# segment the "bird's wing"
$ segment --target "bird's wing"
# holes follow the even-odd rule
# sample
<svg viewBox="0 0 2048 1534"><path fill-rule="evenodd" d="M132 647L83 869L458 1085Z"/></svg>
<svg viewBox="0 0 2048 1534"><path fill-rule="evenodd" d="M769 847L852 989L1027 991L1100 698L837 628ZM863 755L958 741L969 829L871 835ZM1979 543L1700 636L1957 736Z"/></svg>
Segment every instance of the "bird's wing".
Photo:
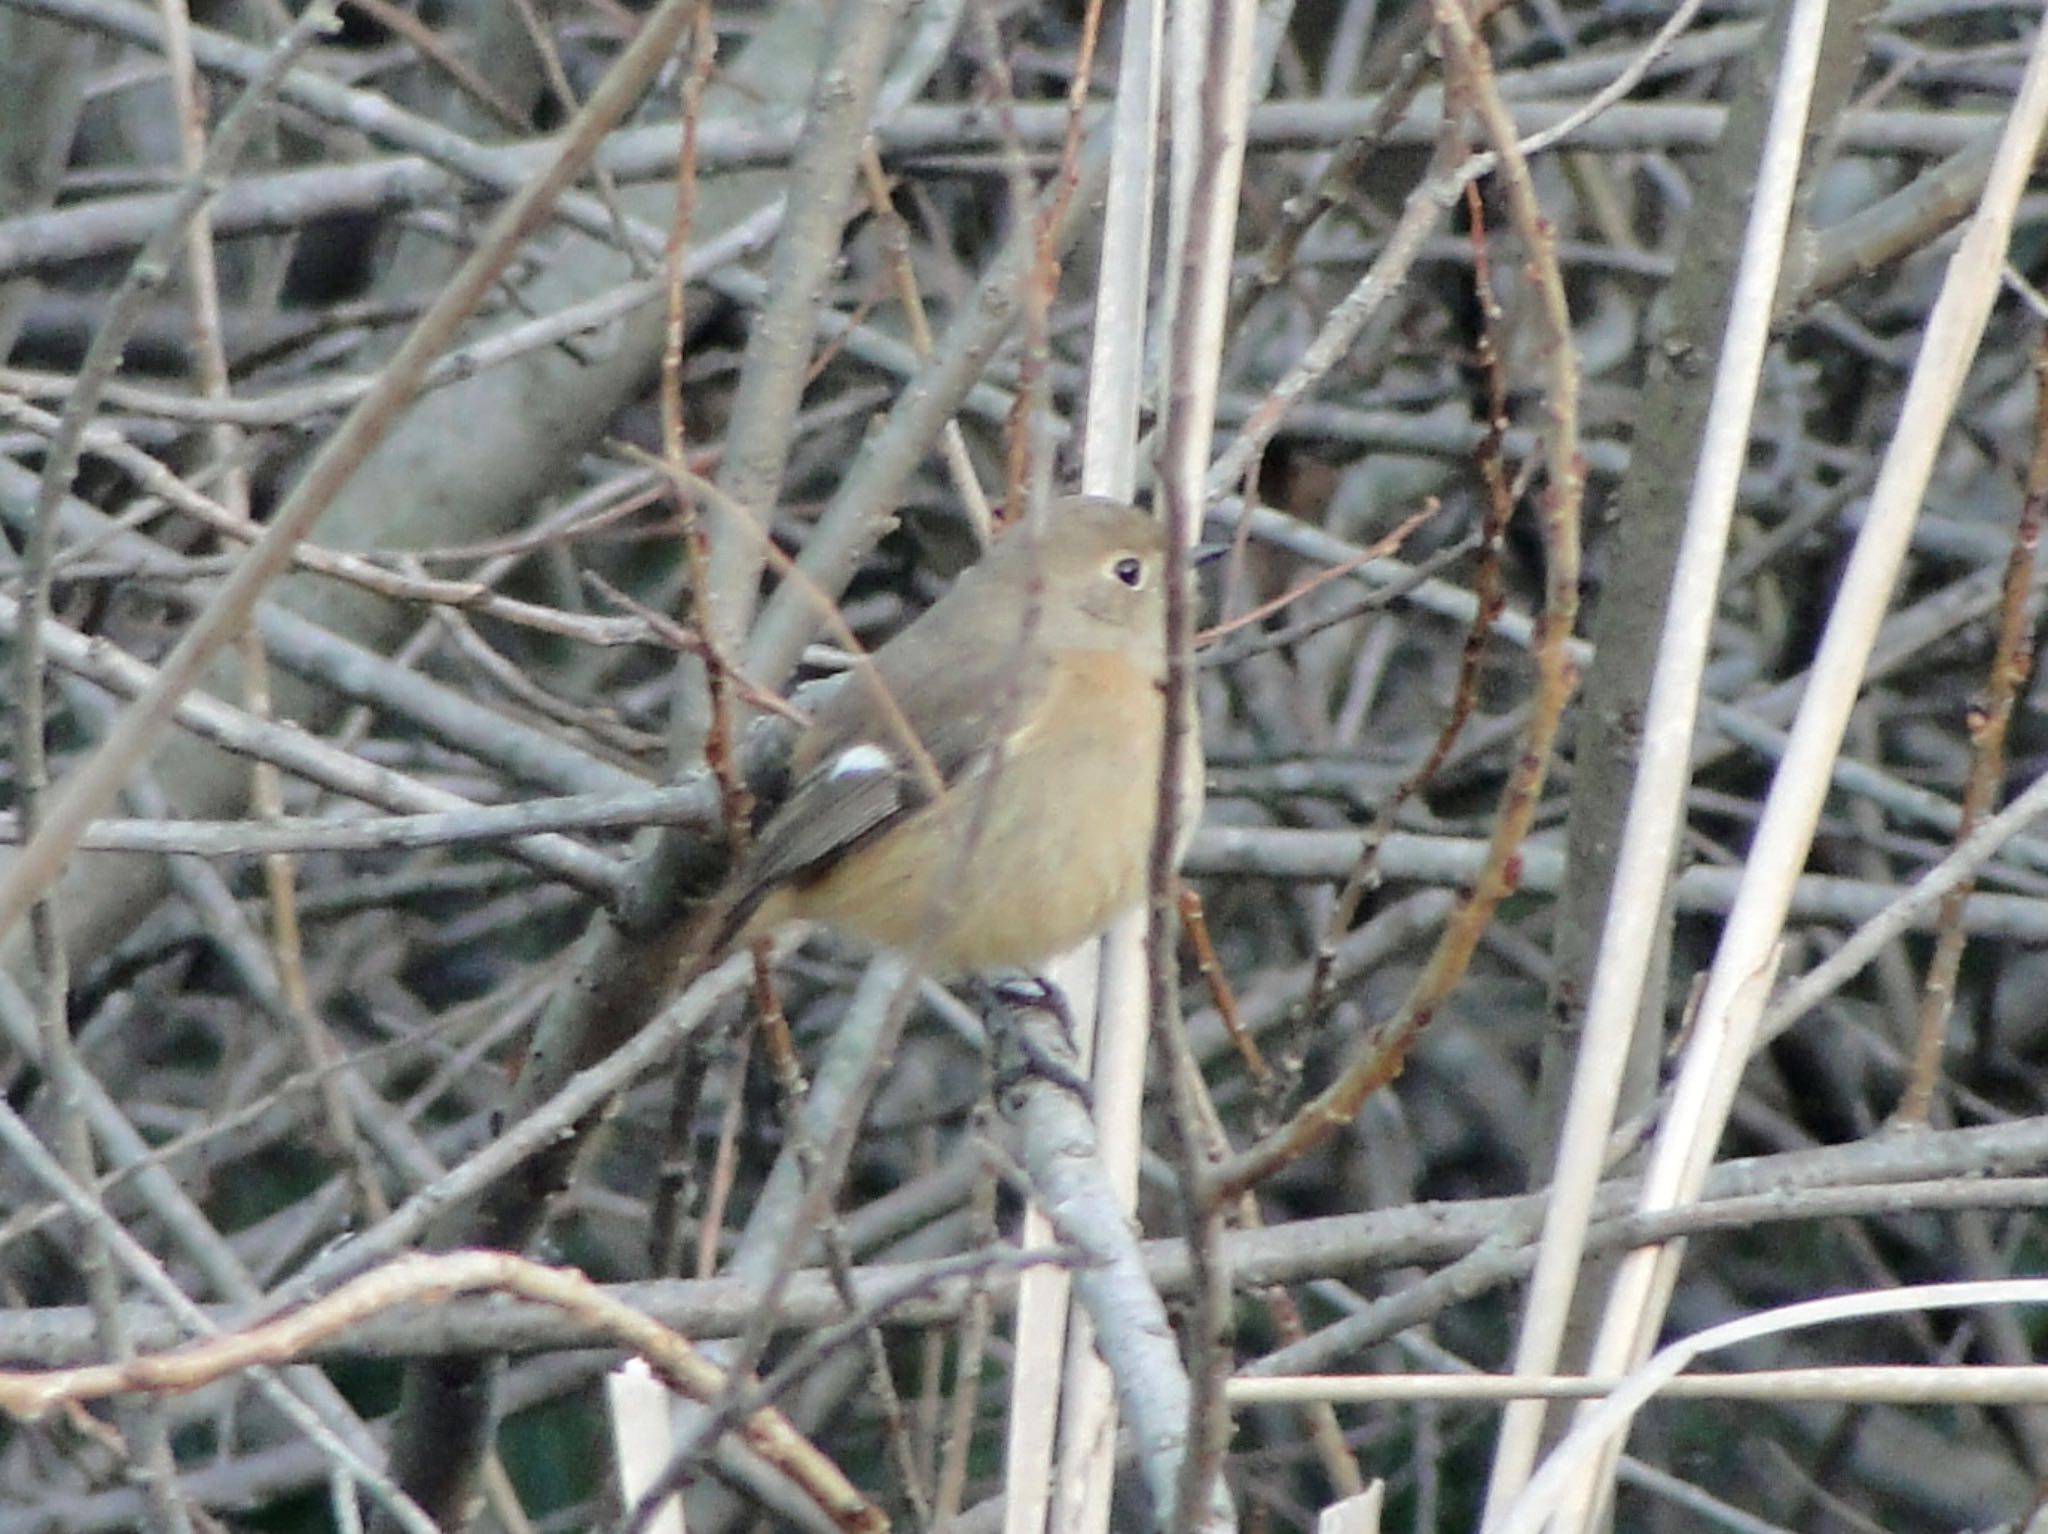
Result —
<svg viewBox="0 0 2048 1534"><path fill-rule="evenodd" d="M989 758L992 732L1034 718L1033 702L1044 694L1049 668L1041 653L1033 662L1021 660L1018 646L988 643L992 635L954 632L985 616L941 602L913 626L919 642L906 646L895 640L874 653L872 670L848 673L820 704L794 755L798 779L788 797L757 832L734 891L740 908L751 909L767 892L787 882L818 874L881 831L932 800L932 778L952 786ZM883 686L920 744L926 760L918 762L874 694Z"/></svg>
<svg viewBox="0 0 2048 1534"><path fill-rule="evenodd" d="M772 889L809 874L820 873L867 838L931 797L916 772L904 770L894 756L876 743L853 743L797 782L789 796L756 833L736 881L735 898L741 909L748 910Z"/></svg>

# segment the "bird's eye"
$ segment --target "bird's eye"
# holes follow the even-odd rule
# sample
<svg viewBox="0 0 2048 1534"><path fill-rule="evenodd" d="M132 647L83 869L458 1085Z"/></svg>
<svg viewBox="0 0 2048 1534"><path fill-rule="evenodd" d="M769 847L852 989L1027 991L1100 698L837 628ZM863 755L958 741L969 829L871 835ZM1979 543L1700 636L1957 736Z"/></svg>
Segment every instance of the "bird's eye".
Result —
<svg viewBox="0 0 2048 1534"><path fill-rule="evenodd" d="M1135 590L1142 586L1144 579L1144 566L1142 560L1133 556L1125 556L1116 560L1111 567L1111 572L1116 579L1127 587Z"/></svg>

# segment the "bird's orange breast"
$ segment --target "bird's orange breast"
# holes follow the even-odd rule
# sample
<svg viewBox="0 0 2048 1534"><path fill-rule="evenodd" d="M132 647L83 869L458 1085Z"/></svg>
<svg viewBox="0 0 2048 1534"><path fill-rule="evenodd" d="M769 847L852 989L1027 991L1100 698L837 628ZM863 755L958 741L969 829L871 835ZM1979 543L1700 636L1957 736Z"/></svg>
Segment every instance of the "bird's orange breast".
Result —
<svg viewBox="0 0 2048 1534"><path fill-rule="evenodd" d="M781 890L763 910L763 926L792 918L825 922L878 946L921 953L926 969L940 975L1036 966L1099 931L1142 898L1155 813L1163 705L1159 687L1127 658L1107 652L1067 650L1056 657L1044 691L1025 711L1002 758L803 886Z"/></svg>

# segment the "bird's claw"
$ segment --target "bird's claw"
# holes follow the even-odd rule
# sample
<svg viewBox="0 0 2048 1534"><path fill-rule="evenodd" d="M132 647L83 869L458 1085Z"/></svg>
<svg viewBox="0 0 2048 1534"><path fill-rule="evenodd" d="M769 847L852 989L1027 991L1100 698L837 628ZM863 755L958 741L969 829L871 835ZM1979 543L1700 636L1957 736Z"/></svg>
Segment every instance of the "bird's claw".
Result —
<svg viewBox="0 0 2048 1534"><path fill-rule="evenodd" d="M1010 1030L1022 1059L1021 1064L998 1073L996 1084L999 1091L1015 1085L1025 1077L1034 1075L1072 1094L1092 1110L1093 1102L1092 1086L1073 1063L1078 1055L1077 1030L1073 1015L1062 990L1042 976L1032 975L999 982L987 987L997 1007L1017 1013L1049 1015L1060 1029L1060 1046L1053 1046L1035 1036L1028 1021L1020 1018L1020 1026Z"/></svg>

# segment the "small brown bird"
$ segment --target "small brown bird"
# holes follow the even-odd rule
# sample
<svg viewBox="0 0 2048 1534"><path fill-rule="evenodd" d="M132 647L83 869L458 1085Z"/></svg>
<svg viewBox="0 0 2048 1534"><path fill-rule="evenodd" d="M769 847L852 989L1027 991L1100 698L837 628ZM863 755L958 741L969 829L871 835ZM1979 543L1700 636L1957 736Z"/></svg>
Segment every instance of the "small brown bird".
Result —
<svg viewBox="0 0 2048 1534"><path fill-rule="evenodd" d="M718 905L712 954L795 921L820 922L875 946L920 954L927 970L941 977L1034 967L1095 934L1144 897L1164 731L1164 527L1149 514L1114 500L1077 496L1054 503L1041 530L1015 529L1000 539L937 603L836 684L797 740L791 764L795 787L759 830ZM1180 827L1184 846L1204 797L1199 730L1191 709L1180 774Z"/></svg>

